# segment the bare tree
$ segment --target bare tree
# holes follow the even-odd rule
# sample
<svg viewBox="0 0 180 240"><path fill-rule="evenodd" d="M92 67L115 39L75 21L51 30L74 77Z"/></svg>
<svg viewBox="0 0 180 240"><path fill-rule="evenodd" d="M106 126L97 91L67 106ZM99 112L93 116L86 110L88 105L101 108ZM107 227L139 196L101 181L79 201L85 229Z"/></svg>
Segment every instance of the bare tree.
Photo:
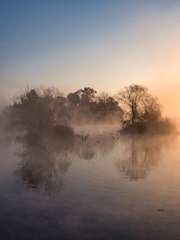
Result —
<svg viewBox="0 0 180 240"><path fill-rule="evenodd" d="M129 86L124 88L124 90L119 91L117 95L117 98L121 104L125 105L125 108L123 109L125 114L125 118L126 120L130 120L132 123L133 125L139 118L139 108L141 104L141 99L147 94L148 90L145 86L141 85L135 85L133 84Z"/></svg>
<svg viewBox="0 0 180 240"><path fill-rule="evenodd" d="M98 102L102 102L106 104L108 100L109 96L110 98L111 96L109 93L102 91L97 95L96 100Z"/></svg>
<svg viewBox="0 0 180 240"><path fill-rule="evenodd" d="M159 118L160 120L162 107L161 104L159 102L158 98L146 93L141 99L141 104L139 110L139 120L142 122L153 121L157 121Z"/></svg>

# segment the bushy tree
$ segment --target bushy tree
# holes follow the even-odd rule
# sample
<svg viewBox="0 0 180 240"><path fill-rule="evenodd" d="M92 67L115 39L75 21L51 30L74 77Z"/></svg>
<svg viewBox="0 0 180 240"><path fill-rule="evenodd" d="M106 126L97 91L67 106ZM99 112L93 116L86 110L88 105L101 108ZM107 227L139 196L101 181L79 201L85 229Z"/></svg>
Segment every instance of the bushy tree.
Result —
<svg viewBox="0 0 180 240"><path fill-rule="evenodd" d="M94 101L95 97L96 92L97 93L94 89L89 87L85 87L84 89L81 89L77 91L77 92L80 97L80 104L82 105L89 104L89 103Z"/></svg>
<svg viewBox="0 0 180 240"><path fill-rule="evenodd" d="M94 101L95 99L95 94L97 93L94 89L89 87L85 87L84 89L80 89L77 91L73 93L69 93L67 96L67 98L70 103L72 103L77 106L84 105L88 104Z"/></svg>
<svg viewBox="0 0 180 240"><path fill-rule="evenodd" d="M118 102L112 97L111 96L109 93L105 92L100 92L96 98L97 104L98 106L98 110L104 111L106 113L118 110L120 110L120 107L118 106Z"/></svg>
<svg viewBox="0 0 180 240"><path fill-rule="evenodd" d="M27 131L30 131L44 128L48 126L56 126L64 124L65 126L69 120L66 109L66 99L62 93L56 88L44 88L42 87L38 89L26 90L22 93L14 97L12 108L14 112L15 110L18 117L18 119Z"/></svg>
<svg viewBox="0 0 180 240"><path fill-rule="evenodd" d="M77 106L78 105L80 104L80 97L78 93L79 92L75 92L73 93L69 93L67 96L68 101L71 103L72 103Z"/></svg>

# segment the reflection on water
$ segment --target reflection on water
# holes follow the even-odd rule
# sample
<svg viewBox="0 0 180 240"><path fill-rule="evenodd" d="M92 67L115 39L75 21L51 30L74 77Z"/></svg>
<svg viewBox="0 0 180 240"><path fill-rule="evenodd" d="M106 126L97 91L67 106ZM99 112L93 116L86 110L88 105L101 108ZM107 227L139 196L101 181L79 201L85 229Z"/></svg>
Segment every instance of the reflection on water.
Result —
<svg viewBox="0 0 180 240"><path fill-rule="evenodd" d="M101 130L93 129L80 129L74 139L63 141L51 141L47 139L30 141L26 139L15 143L11 141L0 144L1 163L0 174L0 205L1 209L0 214L0 239L102 239L111 239L115 240L124 239L160 239L164 240L173 239L180 239L179 225L180 217L179 209L180 195L179 188L180 176L179 172L180 166L180 138L165 137L161 138L133 138L121 136L115 127L110 130L106 128ZM164 212L158 212L159 207Z"/></svg>
<svg viewBox="0 0 180 240"><path fill-rule="evenodd" d="M93 158L97 155L97 152L102 153L100 154L105 155L110 154L114 147L117 143L118 142L114 139L113 138L110 133L108 135L107 133L103 135L101 134L97 134L85 135L86 136L88 136L87 140L82 140L82 136L84 136L84 135L78 135L76 138L72 148L72 151L78 155L80 157L84 159L89 160Z"/></svg>
<svg viewBox="0 0 180 240"><path fill-rule="evenodd" d="M59 155L59 151L56 150L56 152L50 147L43 142L39 142L31 143L27 141L22 142L24 149L22 152L17 152L16 154L20 159L20 163L19 161L18 167L13 173L16 178L16 182L25 184L36 191L38 191L50 194L58 192L64 184L63 181L62 174L67 171L71 163L71 161L66 158Z"/></svg>
<svg viewBox="0 0 180 240"><path fill-rule="evenodd" d="M120 137L118 131L110 132L76 135L75 139L71 140L58 141L50 142L46 139L45 141L34 142L25 140L21 141L23 148L23 152L16 152L16 155L21 159L16 170L14 170L13 174L16 178L16 182L25 184L36 191L44 192L49 194L56 193L64 186L63 177L63 173L67 172L72 162L68 157L70 153L76 155L85 160L90 160L95 158L99 154L106 156L111 153L116 145L121 145L121 154L115 162L115 169L120 173L122 173L131 180L145 179L153 168L157 166L160 159L161 149L173 141L172 137L166 141L162 138L144 138ZM116 156L119 156L118 152Z"/></svg>
<svg viewBox="0 0 180 240"><path fill-rule="evenodd" d="M118 160L115 161L114 165L116 170L120 173L122 173L131 180L145 179L153 168L156 167L160 159L161 149L173 141L172 137L166 141L162 138L152 138L150 139L146 137L140 138L124 137L120 137L119 132L116 130L110 132L96 133L91 132L91 133L84 132L76 135L75 139L60 141L48 141L48 139L39 141L30 141L27 139L19 141L23 144L23 152L16 152L16 154L20 160L18 167L13 173L16 179L16 182L25 184L36 191L38 191L50 194L59 192L64 185L63 178L63 173L67 172L72 162L72 160L68 157L70 153L76 155L85 160L90 160L95 158L99 153L103 156L108 156L114 149L116 145L121 145L121 155L117 154ZM120 149L117 147L116 151Z"/></svg>
<svg viewBox="0 0 180 240"><path fill-rule="evenodd" d="M63 177L63 173L67 172L72 162L73 161L69 159L68 154L72 153L85 160L90 160L96 157L97 151L102 153L103 155L107 154L112 151L114 146L117 142L112 138L111 134L93 134L89 134L81 135L77 134L75 139L71 139L62 141L50 141L46 139L35 141L31 139L18 137L16 141L22 144L23 148L23 151L17 152L15 154L20 160L17 169L14 170L13 173L16 183L23 184L37 192L46 193L51 194L59 192L64 185Z"/></svg>
<svg viewBox="0 0 180 240"><path fill-rule="evenodd" d="M152 169L157 166L158 162L160 159L161 150L164 146L164 140L161 138L150 138L152 139L146 138L136 139L132 138L128 139L129 138L124 138L122 141L127 142L123 156L118 160L116 161L115 166L118 172L122 173L126 176L128 176L130 180L135 180L142 179L146 178ZM167 147L167 143L166 141L166 145Z"/></svg>

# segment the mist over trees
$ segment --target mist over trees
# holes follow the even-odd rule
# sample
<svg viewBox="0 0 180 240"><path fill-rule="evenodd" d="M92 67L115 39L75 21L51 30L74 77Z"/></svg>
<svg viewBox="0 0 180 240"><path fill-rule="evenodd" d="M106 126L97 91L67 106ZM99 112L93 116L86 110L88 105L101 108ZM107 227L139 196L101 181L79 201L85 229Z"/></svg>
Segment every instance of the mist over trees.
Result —
<svg viewBox="0 0 180 240"><path fill-rule="evenodd" d="M120 103L124 104L127 107L124 111L124 119L128 121L133 124L136 122L144 122L152 120L157 120L161 115L161 110L162 108L158 100L159 99L155 97L150 94L147 88L141 85L131 85L127 87L126 87L118 92L117 97Z"/></svg>
<svg viewBox="0 0 180 240"><path fill-rule="evenodd" d="M122 122L124 127L122 133L140 133L145 132L150 130L154 133L161 133L177 132L177 127L173 121L169 118L162 118L162 107L157 97L155 97L149 93L149 89L142 85L136 85L132 84L132 85L125 87L117 93L117 98L120 103L124 105L124 113Z"/></svg>
<svg viewBox="0 0 180 240"><path fill-rule="evenodd" d="M79 105L83 105L88 104L94 100L95 98L95 94L97 93L94 89L87 87L83 88L85 89L80 89L77 91L73 93L69 93L67 96L67 99L72 103L79 106Z"/></svg>
<svg viewBox="0 0 180 240"><path fill-rule="evenodd" d="M25 91L25 92L14 97L13 102L12 109L15 110L18 117L18 121L22 124L27 131L31 131L34 129L39 129L44 128L50 125L58 126L59 125L67 125L69 118L66 107L67 100L61 92L56 88L49 88L45 89L42 87L38 89L33 89L29 91Z"/></svg>
<svg viewBox="0 0 180 240"><path fill-rule="evenodd" d="M120 110L120 107L118 106L118 102L112 97L111 96L109 93L105 92L102 91L97 97L97 101L98 109L100 109L106 113L108 113L112 111L116 111Z"/></svg>
<svg viewBox="0 0 180 240"><path fill-rule="evenodd" d="M73 131L70 129L69 124L70 117L67 110L67 100L64 96L64 94L60 92L57 88L45 88L41 87L37 89L30 89L32 90L26 89L21 93L13 97L13 104L5 109L2 113L2 121L8 122L7 127L10 125L16 127L17 126L22 127L22 129L29 133L45 133L45 131L50 135L55 136L55 134L65 135L64 130L66 130L66 134L73 136Z"/></svg>
<svg viewBox="0 0 180 240"><path fill-rule="evenodd" d="M29 133L37 132L46 133L52 137L57 136L65 137L74 135L71 125L96 123L101 124L105 123L112 124L119 124L123 129L122 133L141 133L150 129L160 133L177 132L177 127L171 119L162 117L162 107L157 97L153 96L146 87L142 85L132 84L117 92L117 94L113 96L106 92L102 91L98 93L93 88L87 87L68 94L67 97L58 89L54 87L50 88L45 88L43 87L31 89L26 89L13 97L13 101L12 105L5 107L0 117L1 126L9 130L16 129L22 129Z"/></svg>
<svg viewBox="0 0 180 240"><path fill-rule="evenodd" d="M69 102L69 112L72 118L72 122L77 123L75 124L82 123L116 123L114 122L119 123L119 121L122 117L123 113L123 111L119 105L118 107L118 103L109 93L101 92L99 94L92 88L86 87L83 89L81 89L73 93L68 93L67 98Z"/></svg>

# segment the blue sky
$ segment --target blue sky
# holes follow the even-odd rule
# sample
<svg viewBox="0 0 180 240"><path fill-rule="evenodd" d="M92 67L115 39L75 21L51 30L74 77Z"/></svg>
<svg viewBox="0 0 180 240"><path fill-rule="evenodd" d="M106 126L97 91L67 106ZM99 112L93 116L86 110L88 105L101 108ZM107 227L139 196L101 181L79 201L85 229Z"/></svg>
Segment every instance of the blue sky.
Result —
<svg viewBox="0 0 180 240"><path fill-rule="evenodd" d="M176 98L180 99L179 93L180 87L180 72L179 68L180 58L180 1L142 1L134 0L130 1L102 0L84 0L80 1L72 0L35 0L0 0L0 30L1 34L0 43L0 82L1 86L0 91L1 110L5 104L9 104L11 97L28 84L31 88L43 85L46 87L54 86L59 88L64 93L72 92L84 87L92 87L99 92L101 90L114 93L121 88L132 83L144 84L161 97L159 98L167 104L174 96L173 92L176 91ZM174 110L180 109L178 104ZM169 91L167 97L167 88Z"/></svg>

